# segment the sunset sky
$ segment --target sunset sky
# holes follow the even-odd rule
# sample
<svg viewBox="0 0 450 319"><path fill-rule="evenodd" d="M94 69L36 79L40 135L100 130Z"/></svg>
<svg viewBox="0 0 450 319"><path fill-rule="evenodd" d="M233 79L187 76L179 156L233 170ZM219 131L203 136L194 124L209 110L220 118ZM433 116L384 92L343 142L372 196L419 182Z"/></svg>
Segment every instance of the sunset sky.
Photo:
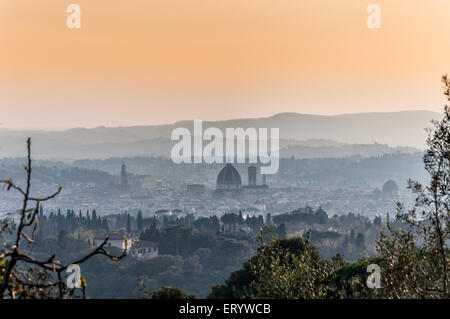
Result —
<svg viewBox="0 0 450 319"><path fill-rule="evenodd" d="M54 128L137 125L170 123L184 119L218 120L234 118L269 116L281 112L327 114L424 109L440 112L444 101L440 81L441 75L450 71L450 0L157 0L0 0L0 128ZM368 29L366 7L372 3L379 4L382 10L381 29ZM66 8L71 2L81 6L81 29L68 30Z"/></svg>

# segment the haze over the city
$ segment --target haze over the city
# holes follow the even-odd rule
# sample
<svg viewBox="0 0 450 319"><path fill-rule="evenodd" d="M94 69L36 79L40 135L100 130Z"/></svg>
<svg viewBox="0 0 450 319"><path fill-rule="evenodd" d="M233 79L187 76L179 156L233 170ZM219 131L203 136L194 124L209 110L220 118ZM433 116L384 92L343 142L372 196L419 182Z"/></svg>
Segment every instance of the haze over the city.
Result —
<svg viewBox="0 0 450 319"><path fill-rule="evenodd" d="M81 30L69 30L66 25L68 1L47 0L37 1L0 1L0 94L1 128L57 128L164 124L189 119L218 120L265 117L281 112L327 115L368 112L387 112L407 110L425 110L440 112L443 104L440 76L450 69L448 14L450 7L449 0L378 0L381 10L381 29L369 29L366 25L368 1L355 0L273 1L200 1L196 0L136 1L77 0L82 10Z"/></svg>

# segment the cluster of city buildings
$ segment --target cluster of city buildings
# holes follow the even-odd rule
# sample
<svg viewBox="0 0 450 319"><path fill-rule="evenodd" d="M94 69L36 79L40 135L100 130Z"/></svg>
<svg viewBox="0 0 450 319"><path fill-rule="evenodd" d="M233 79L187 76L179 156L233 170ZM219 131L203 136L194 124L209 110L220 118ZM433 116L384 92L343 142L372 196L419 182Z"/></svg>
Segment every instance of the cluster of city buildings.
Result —
<svg viewBox="0 0 450 319"><path fill-rule="evenodd" d="M322 207L330 216L351 213L373 217L393 210L396 199L404 200L405 193L400 193L397 184L393 181L389 181L377 189L358 182L345 182L339 187L329 188L312 183L297 186L285 187L269 186L264 175L259 174L259 167L252 165L247 167L247 183L243 184L243 178L233 164L225 164L217 173L214 183L207 181L203 183L180 183L169 182L154 176L135 175L129 174L125 165L120 166L118 182L107 187L99 187L95 185L75 184L70 189L64 188L63 192L53 200L45 203L45 208L47 212L60 210L65 213L66 209L77 210L96 210L98 215L109 215L127 212L134 216L140 209L145 217L154 215L158 211L164 211L170 214L175 211L195 215L196 217L216 215L220 217L223 214L231 212L241 212L245 215L274 215L291 211L301 207L309 206L315 208ZM43 193L51 193L58 185L38 185ZM0 196L7 194L3 191Z"/></svg>

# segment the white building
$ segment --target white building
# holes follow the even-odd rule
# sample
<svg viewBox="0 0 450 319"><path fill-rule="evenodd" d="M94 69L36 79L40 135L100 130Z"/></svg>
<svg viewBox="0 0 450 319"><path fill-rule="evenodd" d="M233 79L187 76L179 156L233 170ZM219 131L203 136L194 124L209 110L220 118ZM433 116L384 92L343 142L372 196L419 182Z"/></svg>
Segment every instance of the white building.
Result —
<svg viewBox="0 0 450 319"><path fill-rule="evenodd" d="M130 255L137 258L152 258L158 255L159 251L158 250L158 244L150 241L139 240L134 242L133 243L130 249Z"/></svg>
<svg viewBox="0 0 450 319"><path fill-rule="evenodd" d="M130 238L126 238L128 237L124 234L120 233L111 233L104 236L102 236L94 237L94 246L98 246L107 238L109 238L107 243L106 243L105 247L115 247L128 252L132 245L135 240L136 239Z"/></svg>

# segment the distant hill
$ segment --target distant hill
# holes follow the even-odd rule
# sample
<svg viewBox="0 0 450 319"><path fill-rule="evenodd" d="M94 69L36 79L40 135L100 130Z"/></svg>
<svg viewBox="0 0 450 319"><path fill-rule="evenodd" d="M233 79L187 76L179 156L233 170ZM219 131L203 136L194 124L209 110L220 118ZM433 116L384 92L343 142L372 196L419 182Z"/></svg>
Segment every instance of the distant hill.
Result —
<svg viewBox="0 0 450 319"><path fill-rule="evenodd" d="M337 157L357 155L366 156L396 152L412 152L414 148L423 148L426 136L425 128L430 126L430 121L442 117L439 113L427 111L403 111L405 112L347 114L331 116L324 116L293 113L281 113L267 118L239 119L210 122L203 122L203 128L216 127L225 132L226 127L259 128L280 128L280 140L281 155L300 157L306 153L305 157L315 157L325 155L342 154ZM178 127L185 127L193 131L193 121L183 121L168 125L118 127L76 128L58 132L51 131L20 131L0 130L0 157L10 157L25 155L24 143L27 136L31 136L35 144L34 155L39 158L65 158L69 159L92 158L103 158L117 156L156 155L169 156L172 143L170 137L172 130ZM365 144L353 147L349 144ZM409 147L397 149L396 146Z"/></svg>

